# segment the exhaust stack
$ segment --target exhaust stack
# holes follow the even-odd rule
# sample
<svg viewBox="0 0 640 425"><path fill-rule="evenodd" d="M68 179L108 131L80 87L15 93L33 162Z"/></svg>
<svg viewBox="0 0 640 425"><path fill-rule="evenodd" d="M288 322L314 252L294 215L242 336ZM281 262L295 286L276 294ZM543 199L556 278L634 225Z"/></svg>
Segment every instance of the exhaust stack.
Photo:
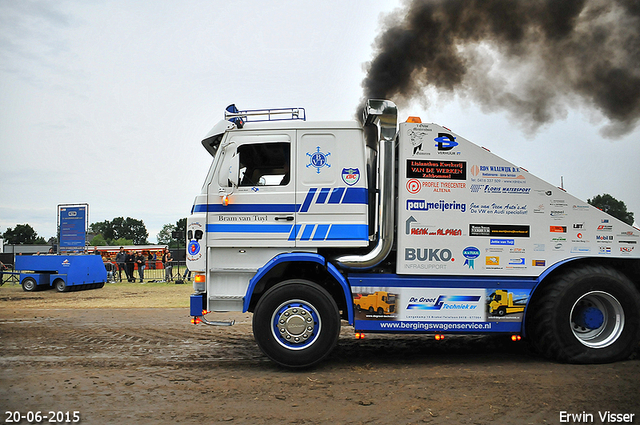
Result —
<svg viewBox="0 0 640 425"><path fill-rule="evenodd" d="M364 127L373 126L377 127L377 142L378 164L377 180L378 196L376 218L378 224L376 245L369 253L362 255L347 255L335 258L336 263L344 268L349 269L361 270L373 268L385 259L391 250L393 242L395 203L395 141L397 130L397 107L393 102L385 100L368 99L363 112Z"/></svg>

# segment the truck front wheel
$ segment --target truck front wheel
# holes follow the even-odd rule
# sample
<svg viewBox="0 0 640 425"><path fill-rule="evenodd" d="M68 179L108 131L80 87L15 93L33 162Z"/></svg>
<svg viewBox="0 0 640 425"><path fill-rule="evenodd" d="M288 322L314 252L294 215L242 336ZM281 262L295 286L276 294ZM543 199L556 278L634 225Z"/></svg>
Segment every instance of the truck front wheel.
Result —
<svg viewBox="0 0 640 425"><path fill-rule="evenodd" d="M320 361L328 355L337 343L340 330L340 317L337 305L329 293L318 285L310 281L293 279L282 282L268 290L259 301L253 314L253 331L256 342L265 355L277 363L287 367L297 368L310 366Z"/></svg>
<svg viewBox="0 0 640 425"><path fill-rule="evenodd" d="M627 358L632 353L640 339L640 295L634 285L621 273L605 266L586 266L563 274L541 290L540 294L533 299L527 313L527 327L528 333L537 349L546 356L560 361L572 363L601 363L617 361Z"/></svg>

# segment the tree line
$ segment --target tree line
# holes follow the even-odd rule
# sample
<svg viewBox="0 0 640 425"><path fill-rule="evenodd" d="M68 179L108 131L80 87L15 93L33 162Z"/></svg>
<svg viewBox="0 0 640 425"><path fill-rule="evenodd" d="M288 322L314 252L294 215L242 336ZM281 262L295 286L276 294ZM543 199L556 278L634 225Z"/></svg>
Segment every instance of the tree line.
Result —
<svg viewBox="0 0 640 425"><path fill-rule="evenodd" d="M88 234L91 238L86 242L92 246L144 245L149 244L148 239L149 235L143 220L127 217L117 217L113 219L91 223L88 228ZM18 224L14 227L9 227L2 235L5 244L18 245L26 244L33 245L55 245L58 241L57 237L52 237L47 240L43 237L38 235L35 229L28 224ZM178 220L175 224L165 224L157 236L157 243L179 248L185 246L184 237L186 230L186 218Z"/></svg>

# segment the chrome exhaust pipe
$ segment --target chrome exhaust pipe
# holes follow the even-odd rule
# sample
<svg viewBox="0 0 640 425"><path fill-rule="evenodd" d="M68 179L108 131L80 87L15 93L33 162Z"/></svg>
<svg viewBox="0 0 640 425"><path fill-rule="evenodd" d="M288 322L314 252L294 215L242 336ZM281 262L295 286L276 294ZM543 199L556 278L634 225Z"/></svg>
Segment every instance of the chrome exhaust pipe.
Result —
<svg viewBox="0 0 640 425"><path fill-rule="evenodd" d="M377 235L377 243L369 253L362 255L346 255L335 258L334 261L342 268L355 270L373 268L385 259L391 250L394 242L395 208L395 142L397 131L397 107L392 101L369 99L364 107L363 118L364 126L375 125L377 129L378 170L377 175L378 198L376 220L378 224Z"/></svg>

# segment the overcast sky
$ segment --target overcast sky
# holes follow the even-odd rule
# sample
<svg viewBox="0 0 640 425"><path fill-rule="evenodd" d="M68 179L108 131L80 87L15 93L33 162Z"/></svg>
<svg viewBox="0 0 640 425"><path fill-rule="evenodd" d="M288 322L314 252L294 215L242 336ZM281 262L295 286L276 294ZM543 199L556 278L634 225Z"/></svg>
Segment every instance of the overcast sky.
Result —
<svg viewBox="0 0 640 425"><path fill-rule="evenodd" d="M152 244L162 226L187 216L205 178L211 158L199 142L219 119L228 104L234 103L240 108L305 107L308 120L351 120L361 98L366 65L374 56L373 44L386 15L401 4L395 1L282 1L277 3L254 1L54 1L0 0L0 232L27 222L45 239L56 235L57 204L89 203L90 223L122 216L144 220ZM401 121L410 115L421 115L423 122L436 122L559 187L562 175L567 191L584 200L606 192L625 202L629 210L640 216L640 129L614 141L601 135L608 122L598 112L576 104L569 114L531 134L511 121L505 112L484 112L475 104L455 98L432 105L427 111L418 103L400 111Z"/></svg>

